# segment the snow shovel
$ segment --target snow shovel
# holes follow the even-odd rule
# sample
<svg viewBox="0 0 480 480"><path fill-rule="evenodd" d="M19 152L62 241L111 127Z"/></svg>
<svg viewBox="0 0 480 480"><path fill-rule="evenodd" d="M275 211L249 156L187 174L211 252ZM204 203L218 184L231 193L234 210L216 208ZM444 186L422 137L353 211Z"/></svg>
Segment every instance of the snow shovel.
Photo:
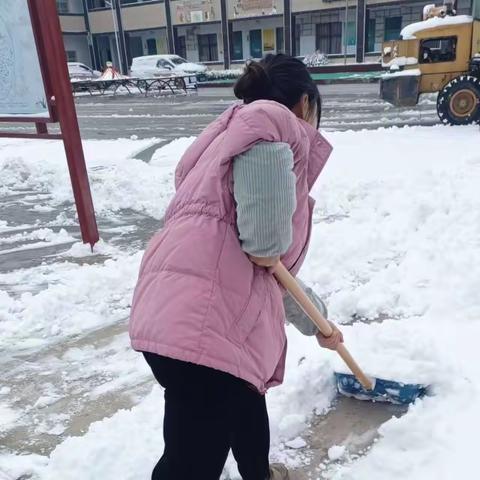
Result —
<svg viewBox="0 0 480 480"><path fill-rule="evenodd" d="M369 378L356 362L342 342L336 350L353 374L335 373L338 392L344 395L362 400L380 401L398 404L406 404L411 403L426 393L426 387L419 384L406 384L389 380ZM275 268L274 274L278 281L288 292L317 327L324 336L329 337L333 332L331 326L315 306L284 265L280 262Z"/></svg>

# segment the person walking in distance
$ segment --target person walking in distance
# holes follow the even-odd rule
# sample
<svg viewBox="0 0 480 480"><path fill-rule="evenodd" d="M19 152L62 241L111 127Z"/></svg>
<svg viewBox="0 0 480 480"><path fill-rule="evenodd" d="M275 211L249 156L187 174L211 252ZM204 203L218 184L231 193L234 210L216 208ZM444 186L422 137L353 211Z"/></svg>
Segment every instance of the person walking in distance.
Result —
<svg viewBox="0 0 480 480"><path fill-rule="evenodd" d="M133 300L129 330L133 348L143 354L157 380L165 389L164 435L165 449L152 474L152 480L219 480L228 454L231 449L243 480L284 480L294 478L283 465L269 465L269 424L265 398L267 390L282 383L286 356L285 316L305 334L316 336L321 346L334 349L343 341L341 332L332 324L334 334L324 338L284 293L273 275L276 264L281 260L294 276L299 271L308 249L313 203L308 194L331 153L331 147L318 131L321 113L321 97L305 65L297 59L281 54L267 56L259 62L250 62L234 87L235 95L244 102L234 105L207 127L186 152L177 166L175 177L176 192L166 212L164 227L151 239L143 258ZM313 298L317 305L326 312L320 300Z"/></svg>

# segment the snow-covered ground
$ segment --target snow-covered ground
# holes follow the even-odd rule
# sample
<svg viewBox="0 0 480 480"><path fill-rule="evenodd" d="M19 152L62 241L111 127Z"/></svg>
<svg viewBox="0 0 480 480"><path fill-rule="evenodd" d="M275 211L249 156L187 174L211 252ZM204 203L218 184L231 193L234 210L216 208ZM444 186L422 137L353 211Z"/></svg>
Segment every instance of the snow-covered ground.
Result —
<svg viewBox="0 0 480 480"><path fill-rule="evenodd" d="M480 367L476 346L480 333L480 194L480 134L478 127L450 128L439 126L352 132L328 132L335 151L313 191L317 201L311 247L301 275L328 303L331 318L344 325L346 344L370 374L397 380L423 382L431 386L429 397L416 402L403 417L385 422L375 445L361 458L349 456L348 445L332 446L329 462L311 466L312 478L367 480L476 478L476 425L480 416ZM159 140L85 141L85 147L94 198L104 239L92 255L78 241L65 162L60 142L1 140L0 145L1 200L25 207L25 221L8 217L0 219L0 258L51 248L43 260L0 272L0 363L2 370L0 389L0 480L29 475L36 479L139 480L147 478L162 449L162 390L154 384L141 357L129 349L125 326L141 253L137 239L144 233L135 218L149 218L158 225L173 190L172 180L175 164L193 138L181 138L156 151L150 164L135 159L135 154ZM313 414L324 415L331 407L335 394L332 371L339 366L334 353L322 349L288 325L289 351L285 385L268 393L272 435L272 458L296 467L307 461L302 437ZM236 478L234 462L228 461L225 477Z"/></svg>

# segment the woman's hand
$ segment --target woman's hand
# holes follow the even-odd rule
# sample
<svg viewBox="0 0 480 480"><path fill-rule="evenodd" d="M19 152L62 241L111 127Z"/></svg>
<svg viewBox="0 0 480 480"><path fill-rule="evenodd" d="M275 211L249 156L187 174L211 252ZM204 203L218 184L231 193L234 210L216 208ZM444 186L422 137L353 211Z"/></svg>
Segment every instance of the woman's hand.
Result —
<svg viewBox="0 0 480 480"><path fill-rule="evenodd" d="M269 268L274 267L278 264L280 260L280 256L268 257L258 257L250 255L249 256L250 260L255 264L261 267Z"/></svg>
<svg viewBox="0 0 480 480"><path fill-rule="evenodd" d="M337 349L339 344L343 342L343 334L332 321L328 321L333 331L329 337L325 337L321 332L317 333L316 336L317 340L321 347L333 350Z"/></svg>

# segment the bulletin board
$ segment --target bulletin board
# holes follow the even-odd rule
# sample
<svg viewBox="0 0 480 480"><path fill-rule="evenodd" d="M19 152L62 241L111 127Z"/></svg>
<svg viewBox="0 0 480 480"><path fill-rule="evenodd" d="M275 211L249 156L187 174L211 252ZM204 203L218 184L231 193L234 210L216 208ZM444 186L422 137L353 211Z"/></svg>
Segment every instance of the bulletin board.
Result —
<svg viewBox="0 0 480 480"><path fill-rule="evenodd" d="M6 131L0 131L0 137L16 138L63 140L64 147L83 241L92 246L98 241L99 237L78 123L67 66L67 60L55 0L1 0L0 17L0 122L20 122L33 124L35 131L30 133ZM61 133L49 133L49 124L58 124Z"/></svg>

